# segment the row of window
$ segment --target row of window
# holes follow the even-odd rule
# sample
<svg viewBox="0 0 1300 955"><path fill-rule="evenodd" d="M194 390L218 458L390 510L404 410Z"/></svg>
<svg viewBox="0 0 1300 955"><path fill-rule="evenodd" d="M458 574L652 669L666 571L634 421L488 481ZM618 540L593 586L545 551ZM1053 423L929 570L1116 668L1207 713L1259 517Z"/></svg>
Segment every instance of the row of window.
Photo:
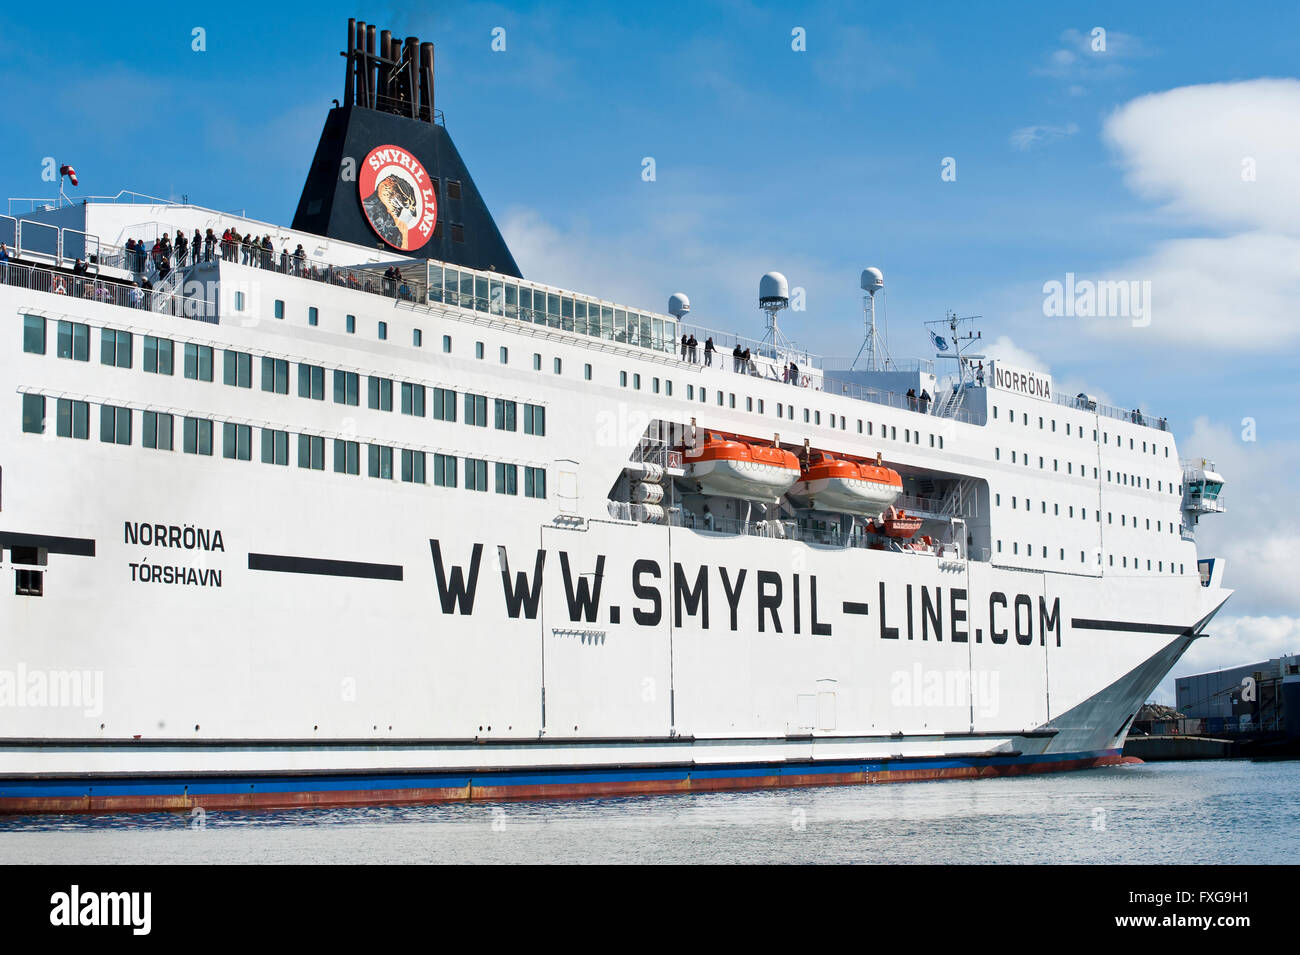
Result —
<svg viewBox="0 0 1300 955"><path fill-rule="evenodd" d="M395 449L402 482L425 484L427 459L432 456L433 484L445 487L463 486L466 490L489 491L489 464L491 464L496 494L517 495L520 491L520 465L367 444L368 476L392 480ZM90 435L90 404L83 400L61 398L56 399L56 435L87 440ZM175 417L167 412L141 411L143 447L159 450L175 450ZM107 443L132 445L133 410L104 404L100 408L100 441ZM192 454L213 456L217 421L187 416L182 418L182 451ZM221 455L227 459L250 461L253 455L253 427L245 424L221 422ZM290 432L259 427L261 462L269 464L290 465ZM297 467L323 471L326 466L326 439L320 436L296 434ZM359 476L361 464L361 442L332 438L334 472ZM43 435L46 425L46 397L24 393L22 421L23 432ZM546 469L523 465L522 491L526 497L546 498ZM463 485L457 485L463 471Z"/></svg>
<svg viewBox="0 0 1300 955"><path fill-rule="evenodd" d="M106 328L101 330L101 363L127 368L132 368L133 334ZM170 339L144 335L144 371L164 375L174 375L175 343ZM187 379L213 382L215 354L212 346L183 343L183 374ZM253 385L254 355L226 348L222 353L223 384L250 389ZM59 320L59 356L88 361L90 329L87 325ZM260 387L266 393L289 394L291 364L285 359L263 356L260 361ZM297 363L297 396L317 400L325 399L326 368L306 363ZM360 373L336 369L332 373L333 402L358 407L360 399ZM393 411L393 379L367 375L368 407L378 410ZM401 413L425 417L427 387L403 381L400 385ZM39 354L45 354L45 318L27 315L24 328L24 350ZM457 391L434 387L434 419L455 422L457 418ZM487 396L464 393L464 421L471 426L488 426ZM518 403L513 400L494 398L494 420L497 430L517 431ZM545 436L545 407L524 402L523 406L524 434Z"/></svg>
<svg viewBox="0 0 1300 955"><path fill-rule="evenodd" d="M1131 557L1121 555L1120 569L1132 569L1137 570L1141 568L1141 559L1135 556ZM1161 573L1165 573L1165 561L1159 560L1145 559L1146 570ZM1184 564L1171 561L1167 563L1170 574L1184 574ZM1016 556L1020 555L1019 542L1011 542L1011 555ZM1034 554L1034 545L1026 543L1025 556L1033 558ZM1048 558L1048 546L1040 545L1041 558ZM1000 554L1004 552L1002 540L996 540L996 551ZM1081 564L1087 564L1086 551L1082 550L1079 552ZM1066 558L1064 548L1059 548L1058 559L1063 562ZM1115 554L1108 554L1109 566L1115 567ZM1102 563L1102 556L1097 553L1097 564Z"/></svg>
<svg viewBox="0 0 1300 955"><path fill-rule="evenodd" d="M1126 472L1107 471L1107 481L1111 483L1143 490L1150 490L1150 479ZM1156 492L1181 495L1183 486L1157 479ZM1027 452L1019 452L1013 449L1009 451L1011 464L1019 463L1030 467L1031 455ZM1088 466L1081 462L1078 474L1082 478L1086 478ZM1046 457L1038 455L1038 468L1045 470ZM1067 475L1074 475L1073 461L1067 461ZM995 447L995 460L1001 461L1001 447ZM1092 479L1097 479L1099 475L1099 468L1092 466ZM1053 457L1053 470L1059 472L1059 459ZM1164 487L1165 483L1169 484L1168 490Z"/></svg>
<svg viewBox="0 0 1300 955"><path fill-rule="evenodd" d="M1143 440L1141 444L1141 453L1149 452L1154 455L1158 454L1159 448L1163 447L1164 457L1169 458L1169 446L1159 446L1154 442ZM1067 437L1076 435L1081 440L1084 436L1084 427L1065 422L1065 432ZM1007 408L1009 422L1015 424L1017 411ZM1045 431L1046 419L1042 416L1037 416L1038 428ZM1109 445L1109 432L1103 431L1101 437L1102 445ZM1030 422L1029 413L1021 412L1022 423L1027 427ZM1057 432L1057 421L1053 417L1050 421L1050 432ZM995 404L992 408L992 418L999 419L999 408ZM1135 438L1129 437L1129 450L1137 450ZM1123 438L1117 433L1115 447L1122 447ZM1098 431L1094 428L1092 432L1092 439L1095 443L1098 439Z"/></svg>
<svg viewBox="0 0 1300 955"><path fill-rule="evenodd" d="M1156 519L1154 532L1174 534L1176 527L1174 523ZM1129 515L1121 513L1121 527L1139 529L1139 519L1137 515ZM1019 509L1021 499L1017 496L1011 496L1009 506L1013 509ZM1032 499L1025 497L1023 501L1025 511L1032 511ZM1072 505L1067 505L1067 516L1073 519L1076 515L1076 508ZM1053 503L1053 516L1061 516L1061 504ZM1079 519L1087 520L1088 508L1079 508ZM994 494L994 506L1002 506L1001 494ZM1040 509L1042 514L1047 514L1047 502L1040 499ZM1145 518L1145 530L1152 531L1152 519ZM1101 522L1101 513L1099 509L1093 511L1095 522ZM1108 511L1106 523L1113 525L1113 512ZM1167 531L1165 526L1168 522Z"/></svg>

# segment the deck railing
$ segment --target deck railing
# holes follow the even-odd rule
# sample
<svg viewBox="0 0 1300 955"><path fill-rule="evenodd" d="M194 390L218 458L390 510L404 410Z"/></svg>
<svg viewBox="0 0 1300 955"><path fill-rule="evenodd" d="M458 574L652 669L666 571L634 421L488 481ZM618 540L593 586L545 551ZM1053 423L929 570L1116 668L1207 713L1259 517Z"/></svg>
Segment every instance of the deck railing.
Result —
<svg viewBox="0 0 1300 955"><path fill-rule="evenodd" d="M179 291L155 292L136 285L96 276L70 274L63 271L11 262L0 264L0 282L6 285L94 301L126 308L136 309L212 323L219 321L211 305L205 299L186 295Z"/></svg>

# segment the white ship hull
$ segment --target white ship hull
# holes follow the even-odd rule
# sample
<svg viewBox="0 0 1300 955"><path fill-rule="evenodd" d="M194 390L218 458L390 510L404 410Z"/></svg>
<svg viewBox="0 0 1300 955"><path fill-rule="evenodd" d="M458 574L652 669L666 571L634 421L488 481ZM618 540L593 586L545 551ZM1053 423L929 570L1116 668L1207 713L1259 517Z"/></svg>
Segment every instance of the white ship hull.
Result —
<svg viewBox="0 0 1300 955"><path fill-rule="evenodd" d="M1036 771L1115 762L1133 714L1226 598L1220 564L1203 586L1193 543L1178 534L1177 459L1169 433L1072 407L989 391L982 399L1015 413L968 423L684 363L673 356L447 304L411 305L364 292L221 262L221 319L214 324L2 284L0 310L11 328L0 350L0 377L12 385L0 435L0 572L17 584L0 592L0 809L13 812L305 805L856 782ZM979 490L958 559L717 530L610 520L609 502L652 421L684 427L740 434L762 433L916 471L960 474ZM539 468L549 476L543 497L398 480L319 469L222 457L223 423L349 442ZM336 403L285 392L185 378L179 357L185 343L360 374L361 401ZM363 387L369 374L546 408L540 434L368 408ZM141 447L142 416L150 410L176 416L176 451ZM82 322L93 330L89 361L57 355L57 322ZM93 409L87 438L56 434L58 400L84 401ZM176 342L176 372L155 374L141 368L144 335ZM183 417L215 421L212 455L181 451ZM134 429L127 444L100 440L99 408L128 408ZM131 368L102 363L102 329L133 335ZM35 354L21 344L25 314L45 318L49 347ZM44 433L20 428L27 395L46 400ZM1105 479L1120 470L1140 476L1150 490ZM19 592L32 569L42 574L41 595Z"/></svg>

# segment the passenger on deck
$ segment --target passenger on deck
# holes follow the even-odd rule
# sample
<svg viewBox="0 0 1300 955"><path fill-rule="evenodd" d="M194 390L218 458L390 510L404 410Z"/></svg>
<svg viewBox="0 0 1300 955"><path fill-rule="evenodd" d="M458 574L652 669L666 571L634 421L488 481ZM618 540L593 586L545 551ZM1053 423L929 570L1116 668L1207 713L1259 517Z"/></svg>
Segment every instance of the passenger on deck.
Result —
<svg viewBox="0 0 1300 955"><path fill-rule="evenodd" d="M709 508L706 504L703 509L703 518L706 529L710 531L714 531L714 517Z"/></svg>
<svg viewBox="0 0 1300 955"><path fill-rule="evenodd" d="M789 366L790 376L790 383L796 386L800 385L798 365L792 361Z"/></svg>
<svg viewBox="0 0 1300 955"><path fill-rule="evenodd" d="M756 371L752 362L750 349L747 347L742 354L742 361L746 372L752 375L756 373Z"/></svg>
<svg viewBox="0 0 1300 955"><path fill-rule="evenodd" d="M188 241L183 232L178 231L175 247L175 253L176 263L178 267L184 267L186 263L188 248Z"/></svg>
<svg viewBox="0 0 1300 955"><path fill-rule="evenodd" d="M978 364L976 372L976 378L978 385L982 387L984 384L984 372L982 360Z"/></svg>
<svg viewBox="0 0 1300 955"><path fill-rule="evenodd" d="M198 228L196 228L190 244L192 264L198 265L203 251L203 237Z"/></svg>
<svg viewBox="0 0 1300 955"><path fill-rule="evenodd" d="M688 357L688 349L689 345L687 335L683 333L680 344L681 344L681 360L686 361Z"/></svg>
<svg viewBox="0 0 1300 955"><path fill-rule="evenodd" d="M923 414L928 413L928 409L931 397L924 388L920 397L920 410Z"/></svg>
<svg viewBox="0 0 1300 955"><path fill-rule="evenodd" d="M906 396L909 410L915 411L917 407L917 397L914 388L909 388L906 393Z"/></svg>
<svg viewBox="0 0 1300 955"><path fill-rule="evenodd" d="M693 363L697 362L698 359L697 352L698 343L695 334L691 334L688 341L689 361Z"/></svg>
<svg viewBox="0 0 1300 955"><path fill-rule="evenodd" d="M711 367L712 358L713 354L716 350L711 337L707 337L704 349L705 355L705 363L706 367Z"/></svg>

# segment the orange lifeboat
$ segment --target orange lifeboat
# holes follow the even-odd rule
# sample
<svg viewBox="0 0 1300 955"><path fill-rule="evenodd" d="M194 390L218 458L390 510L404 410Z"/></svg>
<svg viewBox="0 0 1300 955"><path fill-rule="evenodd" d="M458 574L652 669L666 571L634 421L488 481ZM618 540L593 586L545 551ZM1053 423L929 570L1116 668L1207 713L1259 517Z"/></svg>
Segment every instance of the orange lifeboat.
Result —
<svg viewBox="0 0 1300 955"><path fill-rule="evenodd" d="M902 492L902 478L896 471L880 465L856 462L836 457L826 452L817 451L811 453L798 481L790 491L790 497L803 506L854 515L875 517L879 515L897 499Z"/></svg>
<svg viewBox="0 0 1300 955"><path fill-rule="evenodd" d="M798 459L791 452L706 433L704 443L694 449L687 448L684 457L686 477L695 482L701 493L768 503L776 502L800 477Z"/></svg>
<svg viewBox="0 0 1300 955"><path fill-rule="evenodd" d="M882 522L882 526L878 531L891 538L906 539L913 537L921 527L922 519L918 517L907 515L904 510L890 506L887 513Z"/></svg>

